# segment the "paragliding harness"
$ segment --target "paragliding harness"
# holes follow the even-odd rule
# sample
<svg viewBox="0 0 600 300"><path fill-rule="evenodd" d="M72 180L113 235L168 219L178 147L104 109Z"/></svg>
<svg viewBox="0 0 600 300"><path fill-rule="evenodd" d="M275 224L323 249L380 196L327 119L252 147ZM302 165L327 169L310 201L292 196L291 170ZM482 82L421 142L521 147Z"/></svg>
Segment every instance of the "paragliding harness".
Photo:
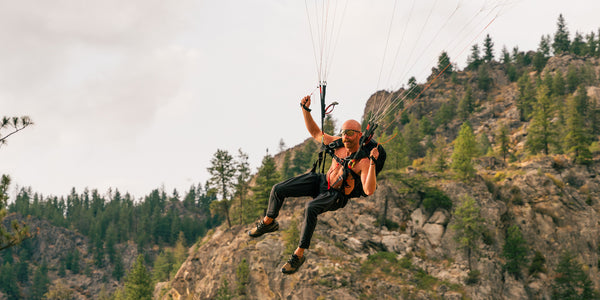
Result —
<svg viewBox="0 0 600 300"><path fill-rule="evenodd" d="M373 157L376 167L376 176L382 170L386 159L386 153L382 145L378 144L373 138L374 132L378 125L374 123L369 123L366 130L361 137L359 143L360 146L358 151L345 158L340 158L335 154L335 150L344 146L341 138L337 139L328 145L321 143L321 150L318 155L318 159L314 163L311 172L314 173L321 169L321 173L325 173L325 160L327 153L339 164L343 167L343 174L333 183L328 182L328 189L342 181L341 191L348 187L347 180L348 176L352 176L354 180L355 184L351 193L346 195L342 192L343 197L341 207L345 206L349 198L367 196L362 187L362 182L360 176L351 169L355 163L365 158L369 158L370 153L373 148L378 147L379 155L376 161ZM321 110L322 114L321 125L323 126L325 115L330 113L329 108L338 104L335 102L325 108L325 85L321 85Z"/></svg>

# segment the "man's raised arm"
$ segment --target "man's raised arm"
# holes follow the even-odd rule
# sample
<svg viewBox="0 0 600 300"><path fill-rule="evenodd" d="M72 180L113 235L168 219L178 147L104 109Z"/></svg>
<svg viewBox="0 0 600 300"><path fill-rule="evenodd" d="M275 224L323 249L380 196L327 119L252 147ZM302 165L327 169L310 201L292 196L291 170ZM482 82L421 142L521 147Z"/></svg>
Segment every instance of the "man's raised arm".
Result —
<svg viewBox="0 0 600 300"><path fill-rule="evenodd" d="M310 134L317 142L327 144L332 142L337 138L327 134L323 134L317 123L314 120L310 112L311 98L310 96L305 96L300 103L302 107L303 115L306 127Z"/></svg>

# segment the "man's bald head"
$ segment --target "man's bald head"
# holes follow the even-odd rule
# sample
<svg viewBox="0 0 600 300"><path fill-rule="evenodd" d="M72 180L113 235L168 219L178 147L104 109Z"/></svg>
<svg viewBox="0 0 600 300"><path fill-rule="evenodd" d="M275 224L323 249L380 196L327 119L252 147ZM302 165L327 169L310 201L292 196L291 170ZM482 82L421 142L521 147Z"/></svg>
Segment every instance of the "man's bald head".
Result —
<svg viewBox="0 0 600 300"><path fill-rule="evenodd" d="M350 129L355 130L359 132L361 132L361 126L359 122L355 120L351 119L344 122L341 129L343 130L346 129Z"/></svg>

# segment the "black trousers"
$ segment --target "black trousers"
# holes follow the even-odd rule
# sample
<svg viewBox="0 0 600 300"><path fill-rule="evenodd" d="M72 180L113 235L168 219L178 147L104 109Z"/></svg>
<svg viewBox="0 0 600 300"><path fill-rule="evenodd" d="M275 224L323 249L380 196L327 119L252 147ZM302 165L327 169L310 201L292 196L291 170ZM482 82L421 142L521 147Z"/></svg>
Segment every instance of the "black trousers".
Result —
<svg viewBox="0 0 600 300"><path fill-rule="evenodd" d="M338 190L334 189L328 189L328 186L325 174L310 172L281 182L273 186L270 195L268 209L266 215L271 218L276 218L286 198L293 197L309 196L314 199L306 203L304 220L303 222L300 242L299 247L305 249L309 248L312 236L315 229L318 215L327 211L333 211L345 206L347 200L346 196Z"/></svg>

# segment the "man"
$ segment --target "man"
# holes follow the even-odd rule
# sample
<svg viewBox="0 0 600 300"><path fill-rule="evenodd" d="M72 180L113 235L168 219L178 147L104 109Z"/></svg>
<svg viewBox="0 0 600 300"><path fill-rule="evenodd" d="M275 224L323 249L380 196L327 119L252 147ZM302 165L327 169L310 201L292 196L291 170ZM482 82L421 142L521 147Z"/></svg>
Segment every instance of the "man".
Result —
<svg viewBox="0 0 600 300"><path fill-rule="evenodd" d="M326 175L312 172L288 179L273 186L270 196L266 215L248 234L252 237L258 237L266 233L278 230L279 226L276 219L285 199L289 197L311 196L313 199L306 204L304 221L302 226L301 239L298 247L292 256L282 268L282 273L289 274L296 272L305 260L304 251L309 248L311 238L315 229L318 215L327 211L333 211L345 206L349 198L357 197L363 194L369 195L373 194L376 188L376 167L375 163L379 155L377 147L372 149L369 157L348 163L351 155L360 149L360 139L362 135L360 123L354 120L348 120L342 124L341 135L343 146L335 150L335 155L342 160L333 159L331 166ZM306 127L313 138L320 143L327 145L340 138L323 133L312 117L310 111L311 97L306 95L300 102Z"/></svg>

